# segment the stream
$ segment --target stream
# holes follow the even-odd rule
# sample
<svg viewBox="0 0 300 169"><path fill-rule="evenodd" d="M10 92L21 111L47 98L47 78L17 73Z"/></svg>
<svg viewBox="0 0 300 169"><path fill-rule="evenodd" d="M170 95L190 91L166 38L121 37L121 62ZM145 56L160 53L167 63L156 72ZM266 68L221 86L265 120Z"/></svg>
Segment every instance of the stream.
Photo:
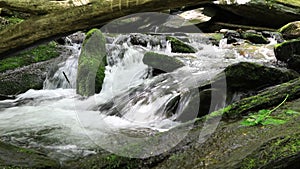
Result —
<svg viewBox="0 0 300 169"><path fill-rule="evenodd" d="M242 61L259 62L269 62L275 59L272 48L267 47L274 45L274 40L270 39L271 43L257 48L262 57L256 58L239 53L234 47L226 44L226 39L221 40L218 47L207 42L207 35L200 33L191 34L180 35L172 34L178 38L187 39L187 43L197 49L197 54L185 54L171 53L169 42L162 42L163 46L151 45L143 46L130 44L126 39L130 38L132 34L104 34L114 41L106 43L108 64L105 71L105 77L101 92L87 98L82 97L76 94L76 85L77 63L82 44L69 42L64 47L71 50L72 54L68 56L66 60L58 64L55 72L48 76L44 83L44 90L30 90L17 96L16 100L6 100L0 101L0 140L20 146L36 149L62 161L72 158L84 156L97 153L101 148L111 152L122 155L121 149L126 143L142 142L147 138L158 133L163 133L183 123L179 118L191 99L192 95L198 94L192 89L209 80L219 73L228 65ZM172 72L153 76L149 67L143 63L143 54L148 51L153 51L175 57L187 65ZM182 140L187 133L178 133L177 137L173 138L171 147ZM150 39L164 37L164 33L155 35L145 35ZM143 154L144 157L160 154L160 151L153 152L149 150L149 154ZM196 118L198 112L192 112L188 120ZM211 110L226 106L224 102ZM174 100L178 102L175 109L172 105ZM67 83L63 71L71 82Z"/></svg>

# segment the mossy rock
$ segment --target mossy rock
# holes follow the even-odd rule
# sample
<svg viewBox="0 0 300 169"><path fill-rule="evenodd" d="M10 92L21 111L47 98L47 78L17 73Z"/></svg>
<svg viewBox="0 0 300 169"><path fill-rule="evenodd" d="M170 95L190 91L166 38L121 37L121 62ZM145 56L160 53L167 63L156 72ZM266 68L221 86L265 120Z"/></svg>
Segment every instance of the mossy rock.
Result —
<svg viewBox="0 0 300 169"><path fill-rule="evenodd" d="M241 63L234 64L227 67L224 71L226 79L227 88L235 92L242 92L257 91L267 87L275 85L289 81L298 77L299 77L299 74L295 71L269 67L255 63L245 62L239 62ZM217 82L221 79L218 78L224 78L221 76L217 77L216 77L214 81Z"/></svg>
<svg viewBox="0 0 300 169"><path fill-rule="evenodd" d="M296 22L292 22L285 25L278 30L278 32L280 32L286 40L287 39L295 39L300 37L300 21L294 21Z"/></svg>
<svg viewBox="0 0 300 169"><path fill-rule="evenodd" d="M174 37L172 37L169 36L165 38L171 43L171 48L172 48L171 52L176 53L196 53L196 49L189 45L188 45L182 41Z"/></svg>
<svg viewBox="0 0 300 169"><path fill-rule="evenodd" d="M15 95L26 92L27 90L32 89L36 89L38 90L43 88L43 82L45 81L47 72L56 62L53 59L46 61L29 65L24 67L3 73L0 73L0 94L7 95Z"/></svg>
<svg viewBox="0 0 300 169"><path fill-rule="evenodd" d="M153 68L154 69L160 70L163 72L171 72L181 67L185 66L183 62L176 58L171 56L166 55L153 52L146 52L143 59L144 64L145 64Z"/></svg>
<svg viewBox="0 0 300 169"><path fill-rule="evenodd" d="M1 142L0 143L0 168L5 168L9 169L10 168L14 169L23 168L47 169L49 168L53 169L60 168L60 165L58 161L51 159L45 155L33 150L22 148L8 144Z"/></svg>
<svg viewBox="0 0 300 169"><path fill-rule="evenodd" d="M288 68L296 70L298 72L300 72L300 39L296 39L288 41L278 44L274 47L275 57L279 60L284 62L287 63Z"/></svg>
<svg viewBox="0 0 300 169"><path fill-rule="evenodd" d="M105 70L106 60L106 51L105 44L106 40L102 32L98 29L91 29L86 35L86 37L83 43L82 49L80 55L78 63L77 82L77 93L83 96L90 96L94 94L101 91L104 78L105 74L104 75Z"/></svg>
<svg viewBox="0 0 300 169"><path fill-rule="evenodd" d="M253 43L258 44L266 44L270 43L270 41L262 35L255 33L248 32L244 32L243 34L242 32L242 38L246 40L248 40Z"/></svg>

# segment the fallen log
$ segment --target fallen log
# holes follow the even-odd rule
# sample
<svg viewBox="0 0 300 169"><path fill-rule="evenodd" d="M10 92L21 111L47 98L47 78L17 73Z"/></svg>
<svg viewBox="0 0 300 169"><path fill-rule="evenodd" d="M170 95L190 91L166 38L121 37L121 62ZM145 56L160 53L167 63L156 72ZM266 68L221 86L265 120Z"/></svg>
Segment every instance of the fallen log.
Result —
<svg viewBox="0 0 300 169"><path fill-rule="evenodd" d="M164 1L158 0L114 0L110 1L106 1L102 3L96 3L89 5L82 6L66 9L68 10L53 13L46 15L29 19L19 24L10 27L0 32L0 60L8 56L8 55L40 43L51 40L53 38L62 36L81 30L98 27L114 19L134 13L152 11L154 12L184 6L192 6L212 2L212 0L168 0Z"/></svg>
<svg viewBox="0 0 300 169"><path fill-rule="evenodd" d="M55 1L43 0L0 0L0 8L4 8L8 9L12 11L28 13L34 15L43 15L54 12L59 10L63 10L69 7L71 7L70 4L63 4Z"/></svg>

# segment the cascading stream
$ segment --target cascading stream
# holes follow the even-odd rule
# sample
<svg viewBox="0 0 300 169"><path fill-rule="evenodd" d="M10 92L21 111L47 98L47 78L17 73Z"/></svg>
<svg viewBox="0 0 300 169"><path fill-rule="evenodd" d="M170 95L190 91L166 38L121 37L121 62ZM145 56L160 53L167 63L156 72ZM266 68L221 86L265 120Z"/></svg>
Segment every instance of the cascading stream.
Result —
<svg viewBox="0 0 300 169"><path fill-rule="evenodd" d="M91 154L100 145L105 147L113 144L114 135L121 133L126 136L133 132L139 136L146 135L168 130L181 123L174 120L183 108L189 101L189 97L181 99L176 109L171 107L172 102L178 100L178 96L184 94L188 96L191 89L211 78L218 73L228 65L239 61L239 59L224 59L229 51L237 57L243 59L231 49L224 49L192 40L190 44L199 49L197 53L189 57L179 54L170 54L170 46L167 42L163 48L154 45L140 46L130 44L128 40L118 43L120 39L116 38L115 43L108 45L108 64L105 71L105 77L101 92L84 100L75 93L76 83L77 61L80 51L80 45L65 46L73 51L65 62L58 64L57 71L45 81L43 90L30 90L18 96L16 100L10 100L0 101L0 104L7 104L12 105L0 110L0 138L5 141L27 147L37 148L61 160L65 160L71 157ZM149 50L172 55L183 61L187 65L175 71L153 77L149 76L149 67L142 62L144 53ZM66 82L63 71L70 81L72 86ZM112 151L116 150L107 148Z"/></svg>

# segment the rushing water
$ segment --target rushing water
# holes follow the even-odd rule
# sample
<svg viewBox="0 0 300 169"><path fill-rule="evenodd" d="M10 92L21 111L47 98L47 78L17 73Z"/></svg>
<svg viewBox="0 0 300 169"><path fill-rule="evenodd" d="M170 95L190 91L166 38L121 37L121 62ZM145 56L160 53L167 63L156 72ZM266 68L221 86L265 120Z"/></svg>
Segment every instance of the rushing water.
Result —
<svg viewBox="0 0 300 169"><path fill-rule="evenodd" d="M199 51L195 54L172 54L169 43L165 41L163 47L148 44L147 47L130 45L127 41L119 42L130 35L121 35L115 39L113 44L107 44L108 54L108 66L106 66L105 75L102 91L86 99L76 94L76 83L77 61L80 51L80 44L71 44L64 47L71 49L72 54L55 68L56 72L48 76L44 84L44 90L31 90L17 96L16 100L8 100L0 101L1 108L0 115L0 134L1 140L27 147L35 148L45 152L54 157L63 160L74 156L91 154L100 146L110 151L115 151L113 144L115 137L110 137L122 133L126 139L132 134L134 139L168 130L181 123L177 119L182 110L189 102L189 95L192 88L213 77L228 65L236 62L248 60L260 62L272 59L272 54L265 58L255 59L241 55L222 41L219 47L206 43L204 34L189 34L189 43ZM181 60L187 65L173 72L152 77L148 66L143 63L143 54L149 50L172 55ZM178 108L170 113L170 105L180 95L186 95L178 102ZM70 80L71 84L67 83L63 71ZM270 52L265 46L263 53Z"/></svg>

